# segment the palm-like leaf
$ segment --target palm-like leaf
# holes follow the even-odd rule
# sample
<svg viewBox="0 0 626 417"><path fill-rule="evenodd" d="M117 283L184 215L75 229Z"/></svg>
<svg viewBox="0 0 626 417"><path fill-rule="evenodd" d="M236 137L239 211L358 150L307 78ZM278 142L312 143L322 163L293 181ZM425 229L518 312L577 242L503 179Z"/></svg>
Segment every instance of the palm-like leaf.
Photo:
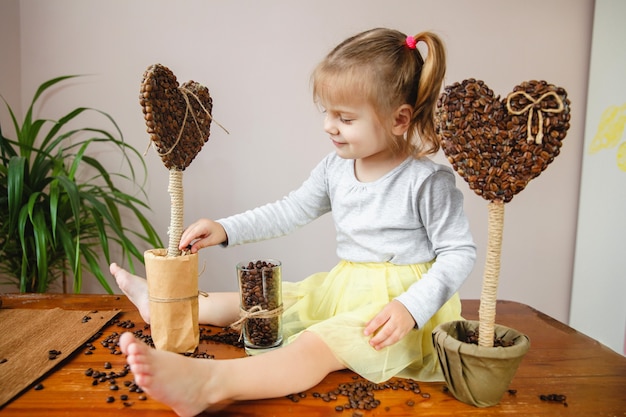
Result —
<svg viewBox="0 0 626 417"><path fill-rule="evenodd" d="M14 140L5 137L0 125L0 232L0 274L4 280L15 283L21 292L46 292L51 283L60 277L72 273L74 293L81 291L84 270L93 274L107 292L112 292L100 266L100 259L110 262L110 247L120 247L130 269L134 271L136 261L143 262L143 255L136 245L141 242L159 248L163 244L143 212L148 209L142 184L137 184L134 160L140 160L144 175L147 171L141 153L124 141L121 131L111 116L104 112L86 107L76 108L57 120L33 119L34 106L43 93L52 86L76 76L62 76L47 81L38 88L21 124L5 100L16 136ZM129 174L112 173L88 152L96 145L106 144L115 150ZM113 131L92 127L68 128L77 124L82 115L94 112L104 117ZM118 187L121 182L139 190L139 197L127 193ZM135 228L126 226L131 221Z"/></svg>

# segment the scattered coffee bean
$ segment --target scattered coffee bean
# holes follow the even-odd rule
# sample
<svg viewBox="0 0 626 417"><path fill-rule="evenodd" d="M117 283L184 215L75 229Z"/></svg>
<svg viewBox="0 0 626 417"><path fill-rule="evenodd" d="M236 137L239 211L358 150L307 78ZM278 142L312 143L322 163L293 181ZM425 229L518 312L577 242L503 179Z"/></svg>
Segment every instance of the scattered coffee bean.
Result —
<svg viewBox="0 0 626 417"><path fill-rule="evenodd" d="M0 364L6 363L8 360L9 359L3 358L1 359L0 360Z"/></svg>
<svg viewBox="0 0 626 417"><path fill-rule="evenodd" d="M34 386L34 390L40 390L44 389L44 385L40 383L39 383Z"/></svg>
<svg viewBox="0 0 626 417"><path fill-rule="evenodd" d="M311 393L313 398L318 398L325 402L337 401L340 396L347 397L348 402L343 405L337 405L346 410L350 409L361 410L371 410L376 408L380 405L380 401L375 398L375 392L385 390L398 390L409 391L417 394L421 392L417 382L410 380L398 379L379 384L372 383L358 376L353 376L353 382L341 383L334 389L325 393L321 393L316 391ZM430 394L423 393L421 398L430 398ZM414 400L408 400L414 404Z"/></svg>
<svg viewBox="0 0 626 417"><path fill-rule="evenodd" d="M115 399L113 396L109 396L106 398L106 402L108 403L112 403L116 400Z"/></svg>
<svg viewBox="0 0 626 417"><path fill-rule="evenodd" d="M104 365L104 369L110 369L112 368L112 364L109 362L105 362Z"/></svg>
<svg viewBox="0 0 626 417"><path fill-rule="evenodd" d="M565 399L567 399L565 395L561 394L543 394L539 396L540 400L548 402L555 402L562 403L566 408L568 405Z"/></svg>
<svg viewBox="0 0 626 417"><path fill-rule="evenodd" d="M210 334L210 330L200 326L200 334L199 339L202 341L209 341L226 344L240 348L244 348L244 344L242 340L240 340L240 336L239 332L234 331L228 328L224 328L222 332L215 334Z"/></svg>
<svg viewBox="0 0 626 417"><path fill-rule="evenodd" d="M54 349L48 351L48 359L51 360L55 360L58 356L62 354L62 352Z"/></svg>
<svg viewBox="0 0 626 417"><path fill-rule="evenodd" d="M135 327L135 323L130 320L125 320L127 321L118 322L117 325L119 327L126 329L130 329Z"/></svg>

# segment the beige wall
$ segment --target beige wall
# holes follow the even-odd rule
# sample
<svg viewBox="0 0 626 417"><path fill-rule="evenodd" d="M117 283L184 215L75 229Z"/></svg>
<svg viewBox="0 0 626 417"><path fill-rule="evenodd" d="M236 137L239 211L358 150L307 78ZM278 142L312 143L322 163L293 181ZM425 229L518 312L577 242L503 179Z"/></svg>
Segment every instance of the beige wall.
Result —
<svg viewBox="0 0 626 417"><path fill-rule="evenodd" d="M192 78L210 87L214 100L214 117L231 132L229 136L215 126L209 142L184 175L186 224L200 217L219 218L277 199L302 183L313 166L332 149L322 129L322 120L311 101L308 79L313 67L331 47L353 33L376 26L393 27L412 34L422 30L436 30L447 43L449 55L448 84L471 77L485 80L497 94L506 95L516 84L529 79L543 79L566 88L572 103L572 124L560 157L506 207L501 279L499 298L523 302L567 322L571 287L593 9L593 0L531 0L521 1L317 0L313 1L269 0L194 1L142 0L3 0L0 4L0 15L12 14L11 28L20 30L19 38L6 43L3 30L0 56L19 60L18 67L0 65L0 87L14 95L17 87L23 101L30 99L38 83L61 74L91 74L66 88L58 89L41 110L47 116L59 116L64 109L80 105L96 107L113 114L128 141L143 151L149 143L137 98L142 74L147 66L159 62L173 69L181 82ZM206 269L200 280L204 290L235 290L234 264L250 258L271 257L283 260L285 279L298 280L315 271L328 269L335 264L333 224L327 216L288 237L230 249L214 248L202 251L201 260ZM479 261L460 293L463 298L479 298L487 233L487 203L472 193L460 178L459 185L466 195L466 207L479 248ZM165 241L169 218L169 197L167 193L167 173L153 149L145 156L149 167L148 191L154 222ZM104 154L103 159L115 170L115 158ZM88 291L99 292L97 284L87 286Z"/></svg>
<svg viewBox="0 0 626 417"><path fill-rule="evenodd" d="M21 76L20 75L20 53L19 8L19 1L15 0L0 2L0 95L14 107L19 108ZM4 131L9 129L10 118L8 114L4 109L4 103L0 102L2 109L0 112L0 122Z"/></svg>

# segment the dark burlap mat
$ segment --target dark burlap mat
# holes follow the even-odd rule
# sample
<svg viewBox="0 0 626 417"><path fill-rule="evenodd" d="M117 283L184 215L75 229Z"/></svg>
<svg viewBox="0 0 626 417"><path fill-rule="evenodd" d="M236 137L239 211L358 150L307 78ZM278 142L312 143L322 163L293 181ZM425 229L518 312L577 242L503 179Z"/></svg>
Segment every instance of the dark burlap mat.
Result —
<svg viewBox="0 0 626 417"><path fill-rule="evenodd" d="M0 309L0 408L31 385L38 379L60 363L85 343L120 311L79 311L56 308L47 310L35 309ZM49 351L61 352L51 355Z"/></svg>

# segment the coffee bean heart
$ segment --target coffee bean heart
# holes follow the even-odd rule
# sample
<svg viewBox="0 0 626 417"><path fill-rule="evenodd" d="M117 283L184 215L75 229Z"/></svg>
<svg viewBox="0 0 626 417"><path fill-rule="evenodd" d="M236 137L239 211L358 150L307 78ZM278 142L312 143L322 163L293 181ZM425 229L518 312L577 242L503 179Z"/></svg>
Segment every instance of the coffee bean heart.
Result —
<svg viewBox="0 0 626 417"><path fill-rule="evenodd" d="M543 81L528 81L520 84L502 101L480 80L469 79L446 87L438 100L436 114L437 132L442 142L442 148L452 166L469 185L474 192L489 201L509 202L518 193L524 189L530 180L541 174L560 152L560 148L569 128L570 104L565 90Z"/></svg>
<svg viewBox="0 0 626 417"><path fill-rule="evenodd" d="M212 101L208 88L194 81L188 81L179 86L177 79L171 70L160 64L149 66L144 73L141 85L140 103L142 107L148 132L166 168L183 171L192 161L209 138L211 121Z"/></svg>

